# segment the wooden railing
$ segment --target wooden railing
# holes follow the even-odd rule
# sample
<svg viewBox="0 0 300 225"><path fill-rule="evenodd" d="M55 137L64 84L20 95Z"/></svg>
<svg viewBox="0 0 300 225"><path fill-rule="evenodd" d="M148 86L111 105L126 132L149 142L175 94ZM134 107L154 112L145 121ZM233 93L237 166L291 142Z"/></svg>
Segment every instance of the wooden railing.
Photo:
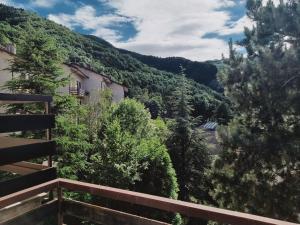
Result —
<svg viewBox="0 0 300 225"><path fill-rule="evenodd" d="M75 95L79 97L84 97L85 95L85 90L81 88L74 87L70 87L69 90L69 91L71 95Z"/></svg>
<svg viewBox="0 0 300 225"><path fill-rule="evenodd" d="M116 200L122 201L138 205L145 206L170 212L179 213L186 216L200 218L235 225L295 225L297 224L254 215L227 210L201 205L145 194L114 188L65 179L56 179L0 198L0 209L35 196L41 193L56 189L57 191L57 199L44 205L32 212L26 214L28 217L33 214L36 219L36 214L40 209L40 213L48 214L50 211L58 214L58 224L63 224L65 218L69 215L81 216L85 219L89 218L95 222L104 222L100 220L106 219L106 224L136 224L151 225L168 224L161 222L144 218L113 210L80 202L73 201L63 198L63 190L87 193L94 195ZM22 221L22 225L26 225L26 220L16 217L14 222L4 223L4 225L9 224L17 224ZM122 223L130 219L130 223Z"/></svg>

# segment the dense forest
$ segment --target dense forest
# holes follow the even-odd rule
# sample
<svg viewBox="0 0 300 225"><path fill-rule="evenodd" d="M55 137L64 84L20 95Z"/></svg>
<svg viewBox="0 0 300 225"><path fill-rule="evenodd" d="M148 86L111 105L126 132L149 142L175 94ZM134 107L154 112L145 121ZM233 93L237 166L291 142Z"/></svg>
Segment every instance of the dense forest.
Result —
<svg viewBox="0 0 300 225"><path fill-rule="evenodd" d="M142 192L195 203L208 205L299 223L300 201L300 83L299 75L300 65L300 2L293 0L281 1L276 5L272 1L246 0L247 15L256 26L245 28L243 39L237 43L229 42L229 57L214 63L222 68L217 77L224 89L224 96L206 86L186 77L187 69L182 65L173 73L162 71L144 64L127 53L121 52L102 39L90 36L83 36L29 12L0 5L0 43L17 43L19 55L12 60L10 70L18 72L19 76L5 84L8 90L36 94L50 94L54 95L53 111L56 115L56 127L52 135L56 141L59 154L55 159L60 176L72 179ZM114 79L127 85L130 90L129 97L117 104L113 104L110 90L99 92L99 101L81 105L73 96L63 96L55 91L66 82L59 66L64 61L74 62L91 67L95 70L106 73ZM83 200L178 225L208 225L217 224L210 221L185 217L179 214L165 213L86 195L66 193L70 198ZM216 156L211 153L199 124L207 119L214 119L220 122L217 132L217 140L221 150ZM37 106L29 108L12 105L7 109L13 112L23 111L29 113L42 110ZM38 137L39 133L31 133L23 132L23 136ZM246 51L241 52L234 48L235 44Z"/></svg>
<svg viewBox="0 0 300 225"><path fill-rule="evenodd" d="M201 84L208 86L217 91L222 91L222 87L217 80L217 76L218 68L213 63L203 62L192 61L184 58L178 57L170 57L164 58L152 56L148 56L125 50L119 49L120 52L127 54L137 59L143 63L149 66L156 68L156 69L178 74L180 73L180 65L185 69L185 73L188 78L192 79Z"/></svg>
<svg viewBox="0 0 300 225"><path fill-rule="evenodd" d="M10 7L0 4L0 43L4 44L8 42L16 44L18 49L22 44L22 38L30 31L41 30L56 40L57 46L64 51L66 62L74 62L93 69L98 72L105 73L114 80L125 85L129 88L129 97L137 98L149 107L151 112L154 117L160 116L165 117L170 117L171 112L169 110L168 104L171 92L175 89L179 79L179 75L172 73L158 70L145 64L128 54L124 54L107 42L99 38L91 36L85 36L74 32L65 27L43 18L34 13L28 12L24 10ZM229 103L223 95L202 84L208 84L212 75L214 80L216 71L215 66L209 65L205 66L212 70L211 74L202 69L202 64L201 64L202 81L195 77L187 80L189 87L193 94L193 103L194 109L193 113L195 117L200 116L205 120L214 118L216 109L224 102ZM187 65L182 65L188 74L192 67ZM174 72L180 71L180 65L176 63L177 68ZM200 72L200 67L196 73Z"/></svg>

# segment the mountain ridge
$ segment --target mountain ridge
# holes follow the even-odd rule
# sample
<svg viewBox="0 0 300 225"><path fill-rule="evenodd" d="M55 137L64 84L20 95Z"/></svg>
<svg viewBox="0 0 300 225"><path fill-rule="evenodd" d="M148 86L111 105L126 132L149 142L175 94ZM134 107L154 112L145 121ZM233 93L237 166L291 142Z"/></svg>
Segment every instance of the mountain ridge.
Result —
<svg viewBox="0 0 300 225"><path fill-rule="evenodd" d="M97 37L89 35L83 35L70 30L70 29L40 16L35 13L26 11L22 9L18 9L0 4L0 42L8 42L15 43L18 49L22 47L23 39L29 31L34 32L39 30L55 40L59 48L63 49L67 57L66 61L70 63L75 63L83 65L87 65L97 72L106 74L113 80L123 84L129 88L129 97L140 99L144 104L154 98L161 99L159 104L162 108L162 112L166 111L169 98L176 87L180 78L178 74L163 71L145 64L128 54L123 53L106 41ZM192 104L194 108L194 115L206 119L211 117L218 106L227 101L223 95L202 84L200 84L191 79L186 80L192 95Z"/></svg>

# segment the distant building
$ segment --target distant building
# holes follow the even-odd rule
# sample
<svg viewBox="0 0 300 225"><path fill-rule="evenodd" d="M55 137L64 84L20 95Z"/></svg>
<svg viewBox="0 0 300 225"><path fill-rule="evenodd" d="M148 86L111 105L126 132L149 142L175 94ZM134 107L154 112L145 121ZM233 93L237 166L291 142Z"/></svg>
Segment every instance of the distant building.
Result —
<svg viewBox="0 0 300 225"><path fill-rule="evenodd" d="M2 87L7 81L8 81L12 79L13 73L6 69L8 68L10 64L10 59L11 61L16 53L16 50L11 48L11 45L5 46L0 45L0 92L9 92Z"/></svg>
<svg viewBox="0 0 300 225"><path fill-rule="evenodd" d="M95 100L99 97L99 91L103 90L107 88L111 89L112 93L113 101L118 102L125 98L128 89L123 85L113 81L107 76L103 74L100 74L92 70L93 69L83 67L76 64L62 64L62 68L65 76L69 77L70 81L69 84L64 87L59 88L58 92L62 94L70 94L76 96L83 103L87 103L88 101ZM10 67L10 62L15 56L16 52L16 48L12 44L5 46L0 46L0 92L9 92L2 87L8 81L12 79L14 74L6 69Z"/></svg>
<svg viewBox="0 0 300 225"><path fill-rule="evenodd" d="M217 122L213 122L209 121L200 126L200 127L203 131L203 135L206 140L209 149L211 154L214 155L216 155L220 153L220 147L218 143L217 137L217 133L216 130L218 126L218 124Z"/></svg>
<svg viewBox="0 0 300 225"><path fill-rule="evenodd" d="M203 129L209 131L215 131L218 125L218 123L216 122L211 122L209 121L207 122L200 127Z"/></svg>
<svg viewBox="0 0 300 225"><path fill-rule="evenodd" d="M100 74L88 68L85 68L76 64L63 64L62 67L65 75L67 75L70 79L68 86L62 87L57 91L63 94L64 93L69 93L76 96L84 102L91 100L96 100L98 97L99 91L103 90L107 88L111 89L112 93L112 97L114 102L118 102L125 98L126 94L129 90L123 85L113 81L110 78L103 74Z"/></svg>

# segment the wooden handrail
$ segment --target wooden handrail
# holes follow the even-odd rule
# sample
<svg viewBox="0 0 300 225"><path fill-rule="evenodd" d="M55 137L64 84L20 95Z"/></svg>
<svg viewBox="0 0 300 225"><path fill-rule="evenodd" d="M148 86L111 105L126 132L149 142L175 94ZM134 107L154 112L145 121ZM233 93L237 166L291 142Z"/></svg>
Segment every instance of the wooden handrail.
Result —
<svg viewBox="0 0 300 225"><path fill-rule="evenodd" d="M114 188L109 187L70 180L63 179L59 179L59 186L66 189L74 191L79 191L92 194L93 195L97 195L113 199L150 207L167 211L180 213L191 217L195 217L221 222L229 223L233 225L247 225L251 224L260 225L297 225L294 223L292 223L268 218L254 215L207 206L161 197Z"/></svg>
<svg viewBox="0 0 300 225"><path fill-rule="evenodd" d="M102 196L106 198L128 202L134 204L141 205L158 209L171 212L176 212L191 217L196 217L221 222L228 223L234 225L296 225L296 223L287 222L259 216L223 209L191 203L181 201L147 194L140 193L114 188L98 185L65 179L60 179L60 178L49 182L29 188L13 194L0 198L0 208L7 206L14 203L36 195L42 192L48 191L57 188L63 188L71 191L75 191L87 193L94 195Z"/></svg>
<svg viewBox="0 0 300 225"><path fill-rule="evenodd" d="M48 182L25 189L21 191L10 194L0 198L0 209L6 207L10 205L24 200L44 192L47 192L52 190L58 188L59 183L59 179L55 179Z"/></svg>

